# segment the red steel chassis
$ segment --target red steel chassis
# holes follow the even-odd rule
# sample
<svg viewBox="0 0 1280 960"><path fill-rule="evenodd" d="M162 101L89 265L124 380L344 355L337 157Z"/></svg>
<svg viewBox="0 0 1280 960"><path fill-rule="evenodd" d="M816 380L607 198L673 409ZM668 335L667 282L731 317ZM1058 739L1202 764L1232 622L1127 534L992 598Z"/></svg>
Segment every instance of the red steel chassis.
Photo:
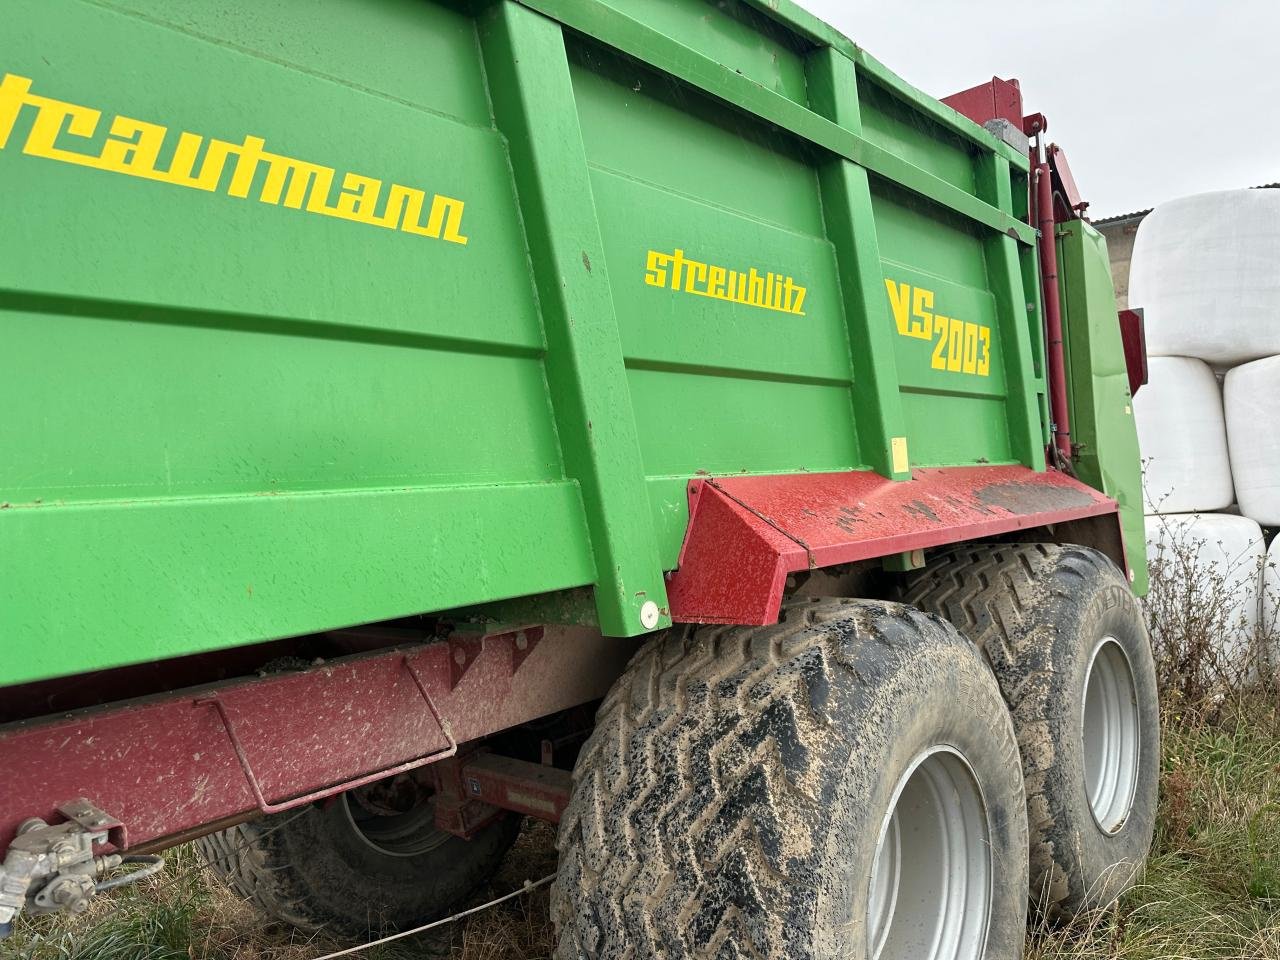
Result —
<svg viewBox="0 0 1280 960"><path fill-rule="evenodd" d="M592 628L534 625L487 636L455 634L443 639L317 663L304 670L252 677L7 724L0 728L0 851L28 816L59 822L58 807L82 796L120 820L109 836L115 849L153 850L257 815L290 809L378 779L446 760L436 784L449 790L437 822L467 835L499 806L556 821L568 795L568 776L533 764L478 754L459 756L460 745L603 696L635 647L633 642L602 637ZM1123 564L1115 502L1065 474L1011 466L918 470L911 481L892 482L870 472L694 479L689 483L690 521L679 564L669 583L673 615L677 621L761 624L776 621L788 573L880 557L906 555L934 546L1037 529L1037 536L1092 542Z"/></svg>

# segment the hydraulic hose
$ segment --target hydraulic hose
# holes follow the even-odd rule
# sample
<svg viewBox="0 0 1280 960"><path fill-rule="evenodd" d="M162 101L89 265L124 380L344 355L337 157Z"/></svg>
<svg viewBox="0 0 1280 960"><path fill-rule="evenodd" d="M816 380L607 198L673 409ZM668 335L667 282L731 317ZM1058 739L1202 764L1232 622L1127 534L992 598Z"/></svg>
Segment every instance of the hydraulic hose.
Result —
<svg viewBox="0 0 1280 960"><path fill-rule="evenodd" d="M100 893L132 884L155 874L162 870L165 864L164 857L156 855L131 855L123 857L122 864L146 864L140 869L99 882L95 886L95 893Z"/></svg>

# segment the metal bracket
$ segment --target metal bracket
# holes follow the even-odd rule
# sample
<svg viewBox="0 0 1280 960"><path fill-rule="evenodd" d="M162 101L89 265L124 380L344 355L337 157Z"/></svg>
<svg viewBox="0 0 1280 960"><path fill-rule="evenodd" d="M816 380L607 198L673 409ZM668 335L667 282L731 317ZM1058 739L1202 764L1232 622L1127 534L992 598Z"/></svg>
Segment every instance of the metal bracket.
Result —
<svg viewBox="0 0 1280 960"><path fill-rule="evenodd" d="M98 808L87 799L82 797L61 805L56 809L69 820L77 823L89 833L107 832L109 841L120 851L127 849L128 845L127 829L123 822Z"/></svg>
<svg viewBox="0 0 1280 960"><path fill-rule="evenodd" d="M534 626L515 631L511 636L512 644L512 671L514 675L544 636L545 628L538 626Z"/></svg>
<svg viewBox="0 0 1280 960"><path fill-rule="evenodd" d="M411 655L404 655L402 664L413 680L447 743L447 747L405 762L381 769L351 780L339 782L282 802L270 803L266 799L224 703L215 695L195 700L196 705L210 705L219 715L258 808L265 814L282 812L362 786L381 779L409 771L455 755L458 747L447 720L443 719L411 661Z"/></svg>
<svg viewBox="0 0 1280 960"><path fill-rule="evenodd" d="M483 651L485 636L453 636L449 637L450 686L451 690L457 687L463 676Z"/></svg>
<svg viewBox="0 0 1280 960"><path fill-rule="evenodd" d="M1019 124L1003 118L990 119L983 123L984 128L998 139L1012 147L1020 153L1024 155L1028 153L1030 148L1030 140Z"/></svg>
<svg viewBox="0 0 1280 960"><path fill-rule="evenodd" d="M436 779L435 810L435 825L441 830L466 839L472 839L476 833L502 815L504 811L499 807L482 801L468 795L462 776L463 761L460 757L444 761L432 769Z"/></svg>

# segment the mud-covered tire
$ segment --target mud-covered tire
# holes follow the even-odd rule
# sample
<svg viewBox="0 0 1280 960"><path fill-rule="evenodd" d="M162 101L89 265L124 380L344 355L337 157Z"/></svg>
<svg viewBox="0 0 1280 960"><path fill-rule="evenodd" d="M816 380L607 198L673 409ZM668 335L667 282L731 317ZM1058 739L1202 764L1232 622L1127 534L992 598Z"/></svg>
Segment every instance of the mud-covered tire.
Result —
<svg viewBox="0 0 1280 960"><path fill-rule="evenodd" d="M1150 849L1156 817L1159 770L1159 703L1154 663L1141 609L1119 568L1098 551L1080 546L1043 544L968 545L931 558L927 568L907 578L900 599L948 619L984 651L1013 714L1025 775L1030 829L1029 888L1034 905L1049 919L1065 919L1080 912L1109 905L1133 882ZM1106 637L1114 641L1101 648L1110 657L1118 647L1127 663L1137 740L1132 746L1134 774L1122 777L1132 801L1100 807L1097 820L1086 776L1087 761L1097 782L1094 735L1084 729L1086 679L1102 675L1095 652ZM1130 753L1122 741L1119 752Z"/></svg>
<svg viewBox="0 0 1280 960"><path fill-rule="evenodd" d="M446 915L492 877L519 830L519 817L504 816L470 840L445 834L419 844L381 847L371 843L355 825L344 796L337 801L264 817L203 837L196 844L212 871L236 893L268 916L306 931L357 939L412 927Z"/></svg>
<svg viewBox="0 0 1280 960"><path fill-rule="evenodd" d="M764 960L867 960L872 867L902 780L933 749L953 750L964 758L985 805L985 835L967 838L981 854L989 911L960 911L983 919L987 941L958 954L1000 960L1021 957L1026 923L1026 824L1022 780L1011 722L996 684L976 650L947 623L900 604L850 600L809 600L785 605L779 624L760 628L718 627L671 631L646 643L607 697L575 769L573 794L559 831L560 871L552 892L552 914L558 931L557 960L639 958L760 958ZM910 944L881 954L883 960L931 956Z"/></svg>

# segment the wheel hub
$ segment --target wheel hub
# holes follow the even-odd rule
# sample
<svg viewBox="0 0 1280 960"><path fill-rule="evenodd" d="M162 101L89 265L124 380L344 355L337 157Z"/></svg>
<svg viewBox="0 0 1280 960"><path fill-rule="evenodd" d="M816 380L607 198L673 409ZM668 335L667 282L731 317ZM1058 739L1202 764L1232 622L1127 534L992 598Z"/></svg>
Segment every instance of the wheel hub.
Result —
<svg viewBox="0 0 1280 960"><path fill-rule="evenodd" d="M871 960L979 960L984 954L992 900L993 880L986 806L970 765L959 752L948 746L937 746L919 755L899 780L881 830L871 876L867 915Z"/></svg>
<svg viewBox="0 0 1280 960"><path fill-rule="evenodd" d="M1118 832L1129 817L1136 791L1141 744L1136 689L1132 668L1123 647L1111 636L1101 638L1092 653L1084 687L1081 728L1086 792L1094 819L1101 830L1109 834Z"/></svg>
<svg viewBox="0 0 1280 960"><path fill-rule="evenodd" d="M342 794L339 800L354 831L364 843L385 854L406 857L414 856L434 849L447 841L452 835L435 826L435 796L413 784L381 783L372 785L377 791L362 788Z"/></svg>

